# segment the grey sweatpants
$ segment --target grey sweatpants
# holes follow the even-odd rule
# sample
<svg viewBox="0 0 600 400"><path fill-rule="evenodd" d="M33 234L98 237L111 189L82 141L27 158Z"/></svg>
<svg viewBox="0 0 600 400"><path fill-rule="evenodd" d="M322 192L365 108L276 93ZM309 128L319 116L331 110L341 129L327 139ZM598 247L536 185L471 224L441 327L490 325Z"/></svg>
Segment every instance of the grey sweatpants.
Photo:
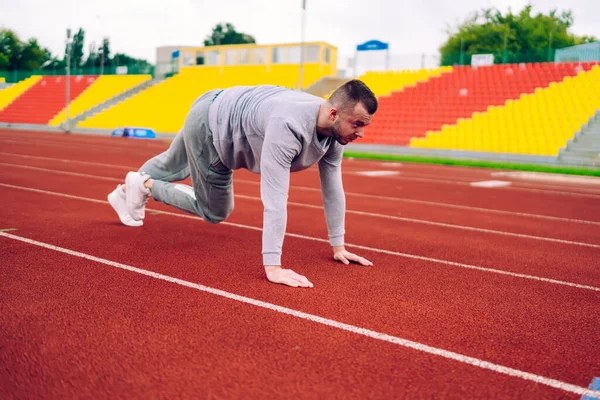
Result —
<svg viewBox="0 0 600 400"><path fill-rule="evenodd" d="M213 90L202 95L193 104L185 120L183 128L175 137L168 150L147 161L138 171L149 175L154 181L151 194L154 199L173 206L181 210L198 215L210 223L219 223L226 219L232 211L234 206L232 176L234 172L223 165L213 144L213 135L209 127L208 118L209 108L215 98L221 90ZM183 180L191 176L193 188L187 185L169 183Z"/></svg>

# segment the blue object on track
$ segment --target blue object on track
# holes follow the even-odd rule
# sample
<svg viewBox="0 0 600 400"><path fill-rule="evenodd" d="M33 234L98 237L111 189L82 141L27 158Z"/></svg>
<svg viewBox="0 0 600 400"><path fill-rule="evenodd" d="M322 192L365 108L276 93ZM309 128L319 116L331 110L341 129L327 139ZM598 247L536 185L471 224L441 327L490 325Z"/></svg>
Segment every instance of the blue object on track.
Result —
<svg viewBox="0 0 600 400"><path fill-rule="evenodd" d="M128 127L123 128L118 128L112 131L112 136L123 137L144 138L148 139L152 139L156 138L156 134L152 129L146 128Z"/></svg>

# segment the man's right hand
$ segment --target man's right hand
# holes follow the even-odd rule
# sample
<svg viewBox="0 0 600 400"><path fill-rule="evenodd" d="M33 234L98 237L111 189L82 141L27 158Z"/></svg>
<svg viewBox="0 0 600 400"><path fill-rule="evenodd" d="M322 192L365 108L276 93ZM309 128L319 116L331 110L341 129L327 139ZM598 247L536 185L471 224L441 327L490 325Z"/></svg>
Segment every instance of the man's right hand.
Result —
<svg viewBox="0 0 600 400"><path fill-rule="evenodd" d="M290 269L284 269L279 266L265 266L265 271L267 278L270 282L282 284L287 285L293 287L313 287L313 284L304 276L300 275L296 273Z"/></svg>

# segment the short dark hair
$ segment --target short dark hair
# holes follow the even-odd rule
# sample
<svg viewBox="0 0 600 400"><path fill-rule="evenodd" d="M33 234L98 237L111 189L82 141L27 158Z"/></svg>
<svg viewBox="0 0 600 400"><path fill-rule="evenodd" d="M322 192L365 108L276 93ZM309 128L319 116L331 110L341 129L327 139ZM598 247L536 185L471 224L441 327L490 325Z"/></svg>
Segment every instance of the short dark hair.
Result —
<svg viewBox="0 0 600 400"><path fill-rule="evenodd" d="M358 102L362 103L369 114L374 114L378 108L378 101L376 97L369 87L363 82L357 79L352 79L336 89L329 98L330 103L344 112L354 110L354 108Z"/></svg>

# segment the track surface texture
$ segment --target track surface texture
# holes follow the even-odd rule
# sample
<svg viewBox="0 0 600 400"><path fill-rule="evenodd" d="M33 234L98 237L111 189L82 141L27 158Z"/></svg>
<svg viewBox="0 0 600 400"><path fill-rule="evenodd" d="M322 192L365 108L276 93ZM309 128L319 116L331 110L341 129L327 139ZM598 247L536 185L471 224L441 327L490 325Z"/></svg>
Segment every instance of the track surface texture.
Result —
<svg viewBox="0 0 600 400"><path fill-rule="evenodd" d="M226 222L215 225L151 199L142 228L123 227L105 199L128 172L168 147L168 141L137 140L98 136L0 130L0 399L89 398L324 399L460 398L531 399L600 398L590 384L600 373L600 181L531 179L497 170L344 159L343 177L347 203L346 248L373 261L372 268L334 262L328 240L316 167L292 174L283 264L306 276L316 286L307 290L268 283L261 264L262 208L258 174L234 171L235 210ZM504 186L484 188L473 183L503 180Z"/></svg>

